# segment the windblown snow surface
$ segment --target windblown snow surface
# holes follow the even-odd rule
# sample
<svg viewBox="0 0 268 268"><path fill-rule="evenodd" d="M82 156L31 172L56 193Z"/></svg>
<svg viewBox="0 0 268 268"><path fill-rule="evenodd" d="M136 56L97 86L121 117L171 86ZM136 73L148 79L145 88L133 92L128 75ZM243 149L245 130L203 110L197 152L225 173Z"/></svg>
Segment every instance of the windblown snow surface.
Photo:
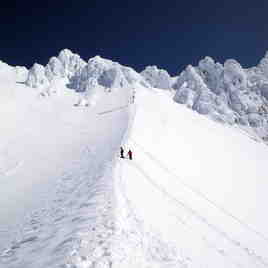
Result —
<svg viewBox="0 0 268 268"><path fill-rule="evenodd" d="M85 94L66 87L66 78L57 79L47 88L30 88L21 83L22 79L10 66L0 65L0 116L1 120L0 145L0 268L112 268L231 267L268 267L268 217L265 211L268 187L267 172L268 146L253 139L240 129L217 123L175 102L173 91L145 87L140 83L135 84L136 98L133 104L133 87L120 87L109 90L100 87L93 104L84 98ZM134 160L119 159L118 150L120 146L133 151Z"/></svg>

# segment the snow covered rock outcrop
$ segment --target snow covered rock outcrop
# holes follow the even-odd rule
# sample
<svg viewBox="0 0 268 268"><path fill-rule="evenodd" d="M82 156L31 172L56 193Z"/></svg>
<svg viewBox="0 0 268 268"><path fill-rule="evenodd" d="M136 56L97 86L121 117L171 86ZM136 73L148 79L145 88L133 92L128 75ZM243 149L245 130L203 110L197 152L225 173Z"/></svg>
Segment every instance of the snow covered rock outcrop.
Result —
<svg viewBox="0 0 268 268"><path fill-rule="evenodd" d="M26 83L29 87L40 87L49 84L53 79L68 78L70 83L69 86L74 89L80 92L84 92L95 88L98 86L105 88L118 88L129 87L137 83L141 84L148 87L148 85L143 77L131 68L123 66L118 63L96 56L88 60L88 63L81 59L79 55L72 53L69 49L64 49L59 53L58 57L51 57L48 63L44 68L42 65L36 64L30 69Z"/></svg>
<svg viewBox="0 0 268 268"><path fill-rule="evenodd" d="M72 53L69 49L64 49L59 53L58 57L54 57L50 58L49 62L45 67L39 64L34 64L32 68L29 71L28 77L26 81L26 85L36 88L40 87L49 86L52 80L59 78L66 78L70 79L72 76L86 65L85 61L81 59L79 55Z"/></svg>
<svg viewBox="0 0 268 268"><path fill-rule="evenodd" d="M103 92L110 92L114 89L124 88L132 90L132 94L131 101L134 101L135 95L135 91L134 89L138 84L147 87L149 87L143 77L131 68L123 66L116 62L107 59L101 58L100 56L96 56L88 60L88 64L78 71L70 80L69 87L74 89L78 92L82 92L83 96L77 105L87 106L88 105L95 105L97 101L100 97Z"/></svg>
<svg viewBox="0 0 268 268"><path fill-rule="evenodd" d="M141 73L141 74L150 85L152 87L163 89L171 89L172 87L172 80L168 72L162 69L158 69L157 66L147 66Z"/></svg>
<svg viewBox="0 0 268 268"><path fill-rule="evenodd" d="M36 64L30 69L26 83L28 86L41 89L44 96L48 95L52 92L57 92L55 85L64 83L69 88L74 90L79 93L80 98L76 106L83 106L94 105L104 92L111 92L112 89L119 88L132 88L132 97L130 101L134 101L135 89L134 91L135 85L141 85L145 87L150 87L149 85L141 75L129 67L123 66L118 63L96 56L90 59L87 63L80 58L77 54L73 54L70 50L64 49L59 53L58 57L51 57L48 63L44 68L42 65Z"/></svg>
<svg viewBox="0 0 268 268"><path fill-rule="evenodd" d="M26 81L26 84L31 87L35 88L43 86L47 86L49 85L49 81L45 73L45 69L42 65L35 63L31 69L29 71L28 77Z"/></svg>
<svg viewBox="0 0 268 268"><path fill-rule="evenodd" d="M99 87L112 89L113 88L128 88L133 86L137 83L141 84L146 85L146 83L140 75L132 69L128 67L123 66L118 63L114 62L110 60L104 59L99 56L89 59L88 63L81 71L76 73L72 80L72 86L79 91L82 92L93 90L94 88Z"/></svg>
<svg viewBox="0 0 268 268"><path fill-rule="evenodd" d="M185 104L190 108L202 114L207 115L215 120L225 122L231 124L238 124L248 130L252 131L265 140L268 133L268 93L268 54L261 61L258 66L248 69L243 69L241 65L236 61L232 59L225 61L224 65L214 62L213 58L207 57L200 61L197 67L189 65L177 78L173 87L177 90L174 99L176 102Z"/></svg>

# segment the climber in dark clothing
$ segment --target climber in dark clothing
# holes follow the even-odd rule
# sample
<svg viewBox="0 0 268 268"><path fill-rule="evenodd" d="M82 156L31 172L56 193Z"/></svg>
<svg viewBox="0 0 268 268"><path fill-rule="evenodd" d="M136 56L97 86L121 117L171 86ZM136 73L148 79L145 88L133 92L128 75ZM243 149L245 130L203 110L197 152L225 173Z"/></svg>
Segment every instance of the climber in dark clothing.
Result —
<svg viewBox="0 0 268 268"><path fill-rule="evenodd" d="M121 146L120 148L120 157L123 158L124 158L124 150Z"/></svg>
<svg viewBox="0 0 268 268"><path fill-rule="evenodd" d="M132 160L132 151L130 149L128 152L129 159Z"/></svg>

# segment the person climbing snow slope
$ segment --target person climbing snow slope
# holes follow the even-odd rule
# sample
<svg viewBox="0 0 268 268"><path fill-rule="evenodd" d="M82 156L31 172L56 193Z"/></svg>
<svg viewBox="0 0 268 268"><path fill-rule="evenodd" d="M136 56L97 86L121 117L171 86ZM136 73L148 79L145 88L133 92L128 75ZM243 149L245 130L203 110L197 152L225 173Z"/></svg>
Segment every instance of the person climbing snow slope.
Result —
<svg viewBox="0 0 268 268"><path fill-rule="evenodd" d="M121 146L120 148L120 157L123 158L124 158L124 150Z"/></svg>
<svg viewBox="0 0 268 268"><path fill-rule="evenodd" d="M132 155L133 157L132 152L130 149L128 152L129 159L132 160Z"/></svg>

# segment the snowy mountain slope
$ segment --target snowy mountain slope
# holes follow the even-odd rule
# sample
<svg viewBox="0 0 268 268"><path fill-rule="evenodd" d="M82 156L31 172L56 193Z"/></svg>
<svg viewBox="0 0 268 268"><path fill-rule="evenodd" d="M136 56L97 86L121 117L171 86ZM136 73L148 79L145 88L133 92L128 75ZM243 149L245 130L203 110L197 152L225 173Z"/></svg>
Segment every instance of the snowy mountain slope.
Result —
<svg viewBox="0 0 268 268"><path fill-rule="evenodd" d="M97 56L85 62L68 50L64 50L57 58L52 58L47 66L35 66L27 73L24 68L18 70L5 64L0 69L0 112L1 119L0 176L3 186L0 190L0 268L37 267L93 268L158 267L268 267L268 235L267 226L268 220L264 208L267 198L266 162L268 150L266 145L253 139L239 128L218 124L174 101L174 91L153 89L149 86L156 78L157 86L166 85L168 78L165 72L150 67L143 76L129 68ZM191 81L195 91L201 90L199 112L207 109L205 104L211 101L206 95L211 90L194 67L189 67L187 78L182 84L188 90L187 80ZM134 160L118 159L118 150L121 144L133 150ZM232 118L233 111L220 114L227 119ZM172 85L176 79L170 77Z"/></svg>
<svg viewBox="0 0 268 268"><path fill-rule="evenodd" d="M127 146L134 150L134 161L122 161L118 165L126 190L126 195L139 216L149 228L161 234L165 241L172 242L176 247L181 264L173 267L268 267L267 255L268 249L268 218L264 211L267 195L268 184L267 180L266 161L268 154L267 146L262 143L257 143L236 130L219 125L173 102L171 96L158 90L137 90L137 113Z"/></svg>
<svg viewBox="0 0 268 268"><path fill-rule="evenodd" d="M1 174L0 203L0 267L58 267L62 265L67 265L69 257L81 241L80 236L93 236L96 248L102 239L97 236L104 235L102 227L106 230L108 235L114 223L112 184L112 161L125 133L128 120L128 105L130 98L130 91L122 88L110 93L102 92L96 107L79 107L75 105L80 97L80 94L66 87L59 81L57 82L58 92L47 97L41 94L39 90L30 88L20 83L16 83L16 77L13 68L7 66L0 75L1 87L1 127L0 170ZM110 227L102 226L107 223Z"/></svg>

